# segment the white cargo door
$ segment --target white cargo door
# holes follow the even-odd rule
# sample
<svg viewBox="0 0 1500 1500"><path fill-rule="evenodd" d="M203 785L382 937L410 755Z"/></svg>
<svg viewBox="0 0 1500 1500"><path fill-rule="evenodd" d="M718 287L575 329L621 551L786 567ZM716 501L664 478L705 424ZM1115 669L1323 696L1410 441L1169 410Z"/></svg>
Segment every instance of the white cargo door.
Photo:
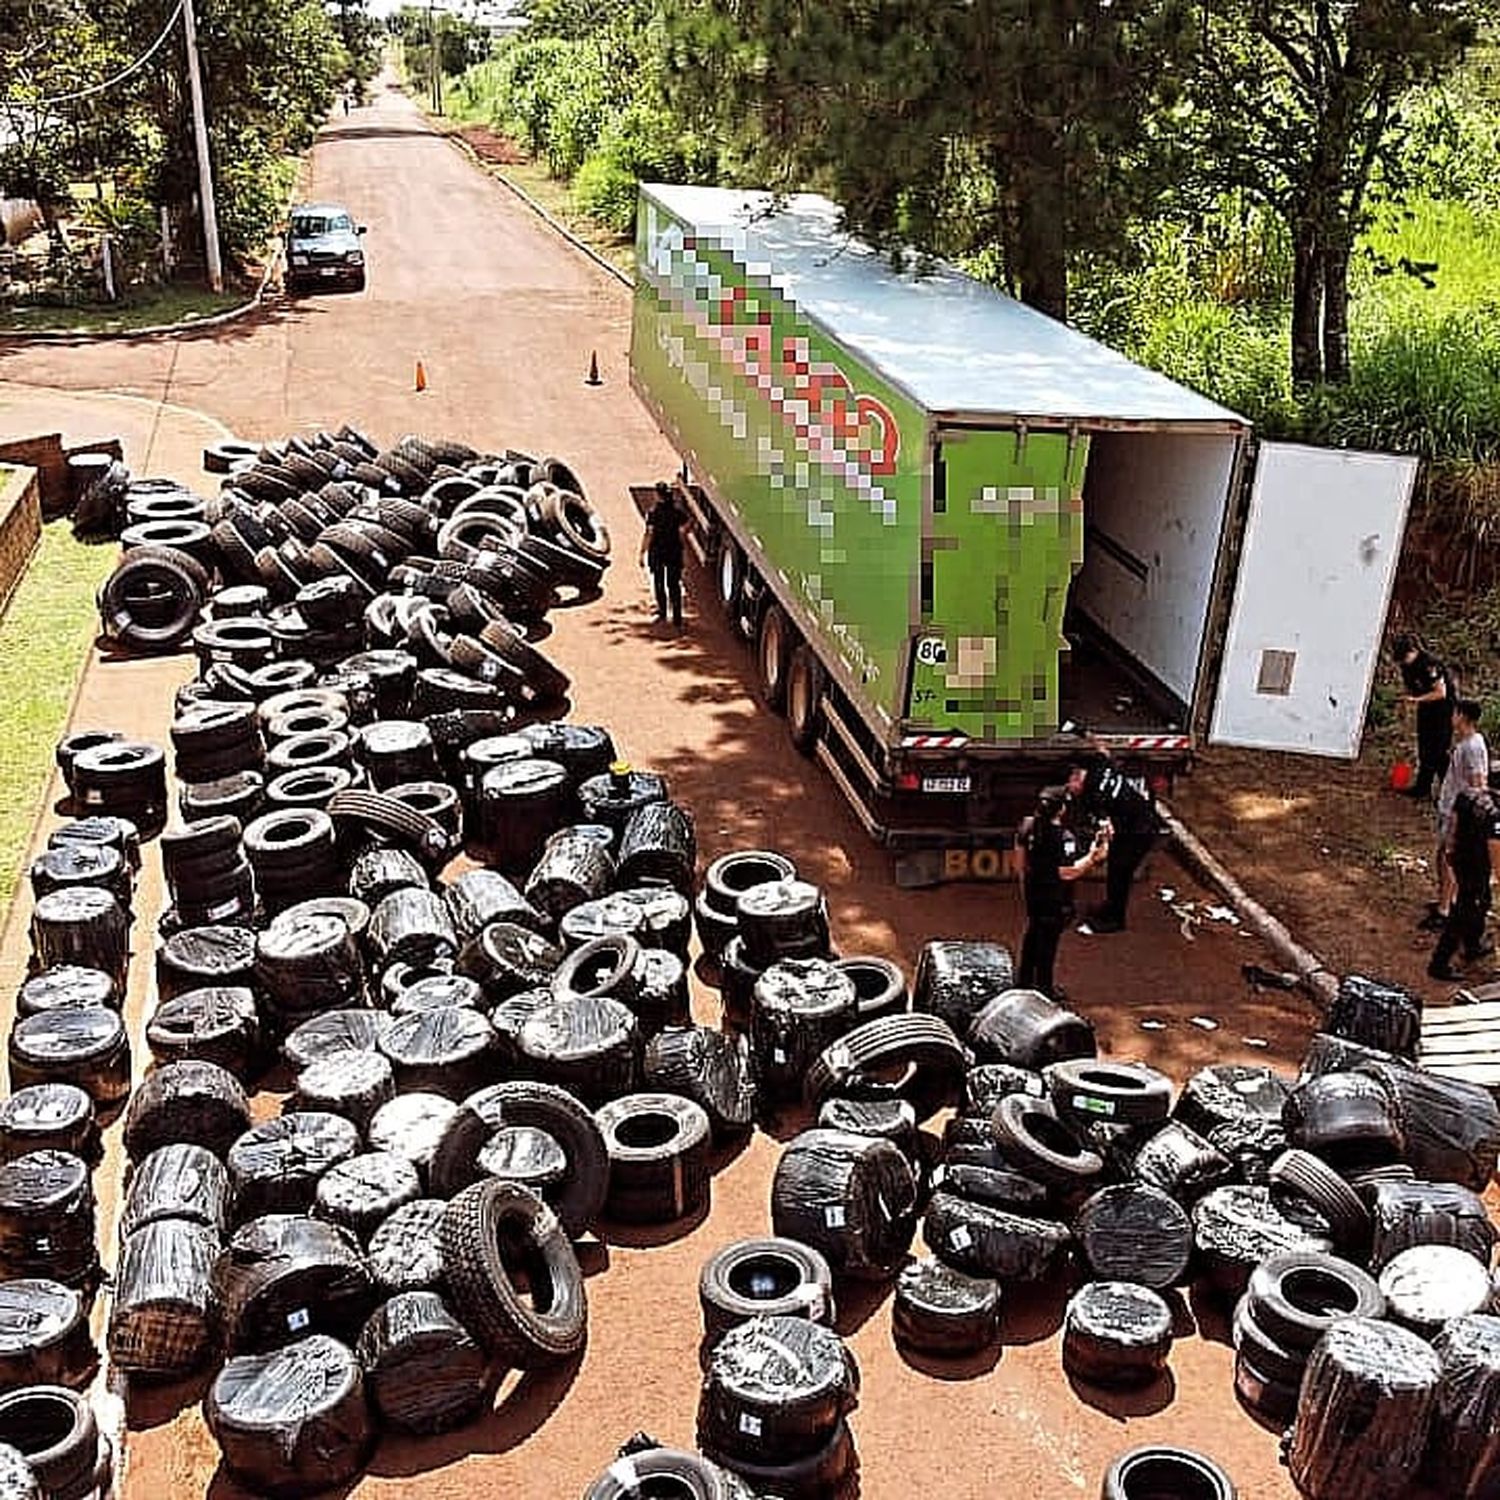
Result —
<svg viewBox="0 0 1500 1500"><path fill-rule="evenodd" d="M1357 756L1417 465L1414 458L1268 443L1260 446L1209 740L1228 745L1352 758Z"/></svg>

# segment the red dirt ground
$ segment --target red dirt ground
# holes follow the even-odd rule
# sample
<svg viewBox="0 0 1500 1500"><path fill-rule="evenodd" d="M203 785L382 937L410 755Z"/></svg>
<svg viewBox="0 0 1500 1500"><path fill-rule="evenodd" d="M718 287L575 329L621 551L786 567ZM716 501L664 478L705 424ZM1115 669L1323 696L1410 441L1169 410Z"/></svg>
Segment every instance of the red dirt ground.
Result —
<svg viewBox="0 0 1500 1500"><path fill-rule="evenodd" d="M5 352L0 376L36 388L115 389L204 409L244 435L262 438L355 419L384 440L410 429L447 433L483 446L561 452L578 469L616 536L616 561L601 602L557 616L547 649L574 679L574 717L609 724L624 755L667 773L675 795L695 810L704 861L733 846L779 846L827 890L840 948L889 954L909 965L932 936L1020 938L1020 911L1014 887L902 892L832 786L791 750L781 725L754 703L746 654L714 615L692 607L685 635L663 636L651 622L626 486L670 472L675 458L626 387L629 296L430 131L411 104L390 91L322 134L308 191L349 204L370 227L370 293L281 303L252 320L191 338ZM867 1498L890 1500L916 1493L957 1500L1016 1493L1047 1500L1094 1496L1112 1455L1142 1441L1201 1446L1235 1474L1242 1500L1289 1500L1275 1439L1236 1408L1221 1309L1186 1307L1169 1385L1138 1398L1107 1397L1073 1388L1059 1369L1058 1295L1008 1287L1005 1348L994 1368L945 1379L913 1368L893 1348L887 1288L845 1296L841 1323L864 1375L854 1426ZM716 1176L710 1216L659 1244L613 1243L590 1251L590 1344L578 1367L522 1380L483 1421L442 1439L383 1441L356 1494L452 1500L479 1494L546 1500L577 1495L635 1429L690 1445L698 1390L696 1278L705 1257L733 1237L765 1232L777 1141L760 1134ZM1111 1056L1142 1056L1180 1079L1209 1061L1264 1060L1294 1068L1314 1021L1298 996L1250 990L1239 974L1243 960L1268 960L1260 945L1226 922L1186 922L1158 894L1170 886L1181 909L1197 914L1212 900L1161 854L1138 892L1131 932L1115 938L1067 937L1059 972ZM200 1418L201 1382L131 1394L126 1497L239 1496ZM179 662L91 668L77 718L165 739L170 688L189 668ZM193 479L189 455L198 435L167 410L132 428L130 457ZM1228 847L1224 856L1271 905L1302 888ZM153 1001L142 951L129 1009L135 1038ZM99 1178L109 1224L118 1195L118 1154ZM1336 910L1355 888L1330 869L1323 894ZM142 950L160 892L148 885L137 935ZM596 349L606 384L586 391L581 379ZM1212 800L1215 774L1205 768L1190 792ZM414 359L425 359L429 391L412 392ZM694 1007L712 1020L714 993L698 986ZM20 409L0 387L0 428ZM10 946L23 942L24 910L12 914Z"/></svg>

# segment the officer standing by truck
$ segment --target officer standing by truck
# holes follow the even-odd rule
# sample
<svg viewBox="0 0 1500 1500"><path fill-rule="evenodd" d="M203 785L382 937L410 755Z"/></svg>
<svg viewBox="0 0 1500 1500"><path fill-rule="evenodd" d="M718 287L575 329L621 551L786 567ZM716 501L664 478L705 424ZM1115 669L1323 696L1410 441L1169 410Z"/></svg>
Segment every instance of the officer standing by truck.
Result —
<svg viewBox="0 0 1500 1500"><path fill-rule="evenodd" d="M1023 854L1022 885L1028 921L1021 948L1017 982L1020 987L1035 989L1057 1001L1065 997L1054 982L1054 965L1061 936L1074 914L1072 883L1093 870L1106 857L1110 837L1107 825L1100 826L1087 852L1079 858L1077 836L1063 821L1068 805L1067 787L1053 786L1040 792L1034 813L1019 826L1016 844Z"/></svg>
<svg viewBox="0 0 1500 1500"><path fill-rule="evenodd" d="M673 486L659 481L655 486L656 500L646 517L640 552L640 561L651 573L655 592L657 621L665 621L670 606L673 625L680 629L682 625L682 575L684 559L683 532L690 519Z"/></svg>
<svg viewBox="0 0 1500 1500"><path fill-rule="evenodd" d="M1066 787L1075 806L1085 816L1109 831L1105 900L1087 916L1085 931L1096 934L1114 933L1124 930L1132 881L1138 868L1152 849L1160 833L1160 824L1151 795L1137 786L1102 752L1094 752L1072 767Z"/></svg>

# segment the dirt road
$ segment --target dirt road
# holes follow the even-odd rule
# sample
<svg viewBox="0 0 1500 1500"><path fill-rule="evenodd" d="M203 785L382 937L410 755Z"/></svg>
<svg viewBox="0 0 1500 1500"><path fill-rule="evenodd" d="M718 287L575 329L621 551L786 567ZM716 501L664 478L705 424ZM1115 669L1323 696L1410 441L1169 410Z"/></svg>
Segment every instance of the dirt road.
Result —
<svg viewBox="0 0 1500 1500"><path fill-rule="evenodd" d="M370 290L362 295L300 299L219 331L174 339L0 352L0 380L131 393L202 409L245 436L264 437L353 419L384 440L411 429L454 434L481 447L555 451L572 461L615 532L617 561L603 601L557 619L549 649L574 677L576 718L609 724L623 753L668 774L675 794L696 810L703 857L745 844L780 847L828 891L840 949L886 953L911 965L923 941L936 935L1020 938L1015 891L967 887L903 894L830 783L809 768L751 696L747 656L714 618L695 609L683 638L657 635L634 558L638 530L625 485L667 473L675 458L627 388L628 295L435 134L402 96L390 91L325 131L314 152L307 196L344 202L369 229ZM1056 1332L1061 1300L1009 1289L1006 1348L994 1370L964 1381L935 1379L904 1364L892 1346L888 1300L850 1297L843 1325L865 1376L855 1423L866 1497L883 1500L920 1491L949 1500L1013 1493L1049 1500L1097 1494L1102 1470L1118 1449L1151 1439L1203 1446L1230 1466L1245 1500L1279 1500L1291 1494L1273 1439L1236 1410L1222 1318L1207 1317L1204 1337L1185 1307L1172 1387L1133 1399L1086 1397L1062 1376ZM690 1446L698 1385L696 1271L711 1250L736 1236L765 1232L776 1142L761 1134L716 1178L712 1215L682 1238L650 1248L613 1245L594 1258L589 1349L576 1371L525 1380L486 1420L440 1440L382 1444L360 1496L501 1494L539 1500L576 1495L636 1428ZM1224 921L1193 921L1208 900L1166 857L1157 856L1126 936L1066 939L1060 974L1111 1054L1149 1058L1178 1077L1213 1059L1296 1061L1312 1024L1296 997L1252 995L1239 975L1240 962L1265 955ZM237 1496L197 1415L201 1385L145 1394L133 1403L127 1496ZM181 664L162 670L156 738L165 739L167 691ZM582 384L591 352L598 351L603 387ZM430 389L412 391L416 360L424 361ZM711 1018L712 991L695 998Z"/></svg>

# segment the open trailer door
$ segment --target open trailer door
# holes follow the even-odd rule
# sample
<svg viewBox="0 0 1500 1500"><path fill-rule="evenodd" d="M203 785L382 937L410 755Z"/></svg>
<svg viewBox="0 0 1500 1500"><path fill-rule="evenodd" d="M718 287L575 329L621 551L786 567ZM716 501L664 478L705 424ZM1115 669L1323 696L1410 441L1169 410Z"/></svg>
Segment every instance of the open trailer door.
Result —
<svg viewBox="0 0 1500 1500"><path fill-rule="evenodd" d="M1350 758L1357 756L1418 463L1417 459L1265 442L1260 446L1220 672L1210 743Z"/></svg>

